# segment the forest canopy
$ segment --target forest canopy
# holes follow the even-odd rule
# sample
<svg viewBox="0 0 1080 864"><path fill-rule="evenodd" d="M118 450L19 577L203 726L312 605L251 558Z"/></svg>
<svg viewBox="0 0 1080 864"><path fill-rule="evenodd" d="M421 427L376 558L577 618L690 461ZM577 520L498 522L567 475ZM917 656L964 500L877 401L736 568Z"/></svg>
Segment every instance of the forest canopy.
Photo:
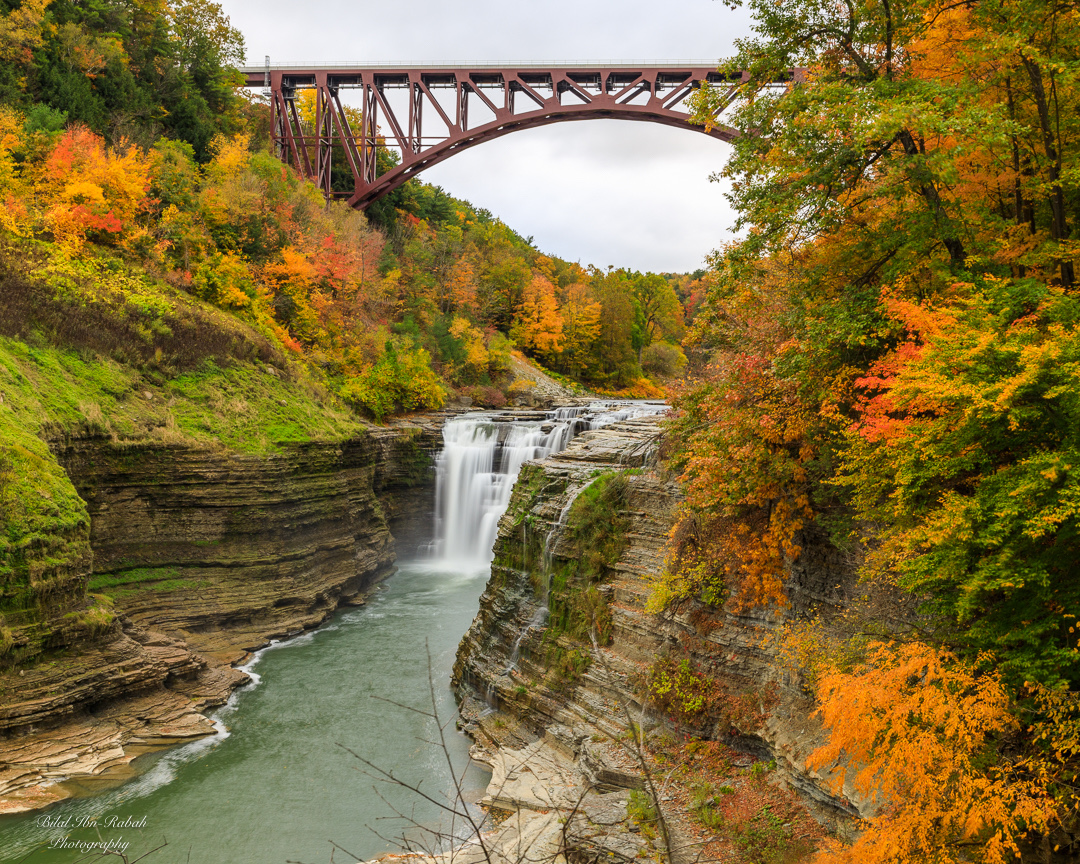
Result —
<svg viewBox="0 0 1080 864"><path fill-rule="evenodd" d="M821 861L1003 861L1076 832L1080 584L1080 307L1075 269L1080 201L1080 9L1060 0L946 3L935 0L873 0L856 4L749 0L757 29L724 68L748 73L740 98L722 119L742 132L721 175L730 179L741 238L715 252L687 347L705 361L699 381L680 398L672 463L681 471L689 502L675 531L671 566L654 590L654 609L693 598L716 606L787 605L784 577L808 544L824 544L858 566L848 614L792 623L787 645L817 697L833 739L814 764L823 769L842 756L865 791L888 803L852 847L836 844ZM705 87L696 97L697 122L712 123L725 93Z"/></svg>

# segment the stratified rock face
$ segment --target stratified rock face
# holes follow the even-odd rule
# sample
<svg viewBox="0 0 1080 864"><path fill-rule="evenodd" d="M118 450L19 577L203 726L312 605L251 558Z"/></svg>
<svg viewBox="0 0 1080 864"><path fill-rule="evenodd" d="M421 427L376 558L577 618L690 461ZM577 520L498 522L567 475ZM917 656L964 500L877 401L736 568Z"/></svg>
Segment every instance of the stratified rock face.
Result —
<svg viewBox="0 0 1080 864"><path fill-rule="evenodd" d="M500 521L491 578L481 598L479 613L460 644L453 677L460 696L479 697L521 717L538 732L554 722L572 726L584 722L615 735L623 722L593 700L603 700L603 691L616 679L621 693L631 694L630 677L667 641L664 622L643 613L647 576L663 567L665 542L679 497L677 484L655 471L655 453L661 429L657 417L641 417L577 436L561 454L523 466L507 511ZM548 674L542 642L546 597L541 572L568 552L563 532L567 513L575 498L604 471L640 469L627 477L629 488L627 545L604 587L613 617L613 639L619 650L611 656L618 668L606 669L594 663L575 687L557 689L538 682ZM530 685L527 699L519 692L525 681Z"/></svg>
<svg viewBox="0 0 1080 864"><path fill-rule="evenodd" d="M660 469L655 455L661 431L659 418L643 417L584 434L561 453L541 462L526 463L500 526L491 577L475 620L460 645L453 678L471 732L483 742L517 747L555 729L570 728L577 737L619 737L632 722L658 721L643 700L645 673L657 657L674 650L721 682L732 695L755 696L768 715L763 727L739 729L728 723L691 731L717 739L762 758L773 758L791 785L822 807L822 815L855 813L854 796L835 796L822 778L805 770L805 758L821 740L820 726L811 716L807 696L777 662L777 633L789 614L822 602L842 601L851 572L819 545L804 541L805 554L789 572L786 586L791 603L787 614L771 609L753 609L738 615L692 602L662 616L645 613L650 577L663 571L667 541L681 497L677 483ZM579 552L567 537L567 515L575 498L601 473L621 471L627 483L625 547L599 587L611 616L611 639L607 646L576 643L561 634L553 640L545 611L548 574ZM577 651L588 656L584 670L557 669L556 659ZM632 786L633 778L617 781L618 769L600 767L597 773L609 772L608 786ZM498 708L498 715L489 715L485 707Z"/></svg>
<svg viewBox="0 0 1080 864"><path fill-rule="evenodd" d="M435 499L435 459L443 445L442 426L448 415L439 413L414 417L407 423L400 423L388 429L374 430L370 433L378 452L373 483L391 534L394 538L398 560L415 559L433 539Z"/></svg>
<svg viewBox="0 0 1080 864"><path fill-rule="evenodd" d="M85 503L90 516L90 551L76 587L97 597L97 608L114 611L117 620L92 629L60 605L38 621L46 651L0 673L0 812L33 808L64 796L50 781L119 768L146 749L214 731L203 710L222 703L248 676L230 666L270 640L318 625L340 605L360 602L364 591L393 571L395 548L386 510L401 524L421 517L421 499L432 497L430 444L438 435L422 426L404 425L338 443L298 444L272 455L246 456L226 451L160 444L117 445L105 439L74 439L54 448Z"/></svg>
<svg viewBox="0 0 1080 864"><path fill-rule="evenodd" d="M321 622L341 601L355 596L391 571L395 547L373 485L379 448L369 436L338 444L301 444L278 454L252 456L167 445L138 445L117 448L98 441L76 441L58 454L89 510L94 561L89 591L108 595L125 615L138 624L181 636L197 651L231 660L266 643L269 638L297 632Z"/></svg>

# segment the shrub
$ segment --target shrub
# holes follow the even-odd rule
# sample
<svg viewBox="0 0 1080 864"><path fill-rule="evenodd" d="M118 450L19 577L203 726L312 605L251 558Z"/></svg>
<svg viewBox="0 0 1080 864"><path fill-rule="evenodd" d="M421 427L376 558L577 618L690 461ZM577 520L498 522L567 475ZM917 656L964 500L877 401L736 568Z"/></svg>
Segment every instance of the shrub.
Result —
<svg viewBox="0 0 1080 864"><path fill-rule="evenodd" d="M567 648L557 643L550 641L552 635L550 631L546 637L548 646L545 652L545 666L552 671L555 683L572 684L587 670L592 661L591 652L586 649L572 648Z"/></svg>
<svg viewBox="0 0 1080 864"><path fill-rule="evenodd" d="M13 649L15 642L13 631L5 625L0 625L0 657L4 657Z"/></svg>
<svg viewBox="0 0 1080 864"><path fill-rule="evenodd" d="M510 399L514 399L522 397L532 392L536 386L536 382L528 379L517 379L510 384L506 390L506 396Z"/></svg>
<svg viewBox="0 0 1080 864"><path fill-rule="evenodd" d="M672 378L680 376L687 366L687 358L679 347L668 343L657 342L648 346L642 351L641 360L642 369L648 374L664 378Z"/></svg>
<svg viewBox="0 0 1080 864"><path fill-rule="evenodd" d="M716 808L718 794L731 794L731 787L725 786L718 789L710 783L697 783L693 788L690 800L690 810L701 824L712 830L717 830L726 826L727 820L722 810Z"/></svg>
<svg viewBox="0 0 1080 864"><path fill-rule="evenodd" d="M507 403L507 399L503 392L496 387L488 386L475 386L466 391L467 395L472 398L473 403L485 407L499 409L505 407Z"/></svg>
<svg viewBox="0 0 1080 864"><path fill-rule="evenodd" d="M387 415L397 410L438 409L445 403L445 391L439 378L431 369L428 351L417 346L410 339L388 341L383 355L375 365L360 375L347 380L339 392L343 398L366 411L379 422Z"/></svg>
<svg viewBox="0 0 1080 864"><path fill-rule="evenodd" d="M697 725L710 717L721 694L718 683L703 672L694 668L689 658L677 659L670 655L664 655L657 659L647 673L646 684L649 700L658 708L681 724Z"/></svg>
<svg viewBox="0 0 1080 864"><path fill-rule="evenodd" d="M250 272L243 259L235 255L227 253L223 255L216 255L198 267L192 281L192 293L196 296L223 308L237 310L249 308L256 295L256 288Z"/></svg>
<svg viewBox="0 0 1080 864"><path fill-rule="evenodd" d="M633 790L630 794L627 805L627 811L631 820L640 827L642 835L651 840L655 835L654 826L658 819L658 812L651 798L644 790Z"/></svg>

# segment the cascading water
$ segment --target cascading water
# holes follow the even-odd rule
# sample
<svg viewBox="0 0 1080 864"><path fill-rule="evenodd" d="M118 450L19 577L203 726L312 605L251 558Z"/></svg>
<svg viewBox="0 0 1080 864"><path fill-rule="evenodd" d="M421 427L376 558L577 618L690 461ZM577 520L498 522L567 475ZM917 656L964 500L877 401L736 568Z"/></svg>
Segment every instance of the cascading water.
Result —
<svg viewBox="0 0 1080 864"><path fill-rule="evenodd" d="M492 415L471 415L447 423L443 430L444 448L437 461L435 556L456 569L472 569L489 564L499 518L507 508L513 485L523 463L530 459L543 458L566 445L565 423L545 432L539 423L518 423L496 422Z"/></svg>
<svg viewBox="0 0 1080 864"><path fill-rule="evenodd" d="M509 674L517 667L522 643L530 631L545 624L550 611L551 573L553 542L565 523L570 510L579 493L586 487L583 487L569 497L561 510L558 520L549 530L545 538L542 553L541 595L542 603L538 606L528 624L521 630L513 646L505 674Z"/></svg>
<svg viewBox="0 0 1080 864"><path fill-rule="evenodd" d="M661 403L598 403L586 406L558 408L539 417L532 413L527 420L515 418L513 414L475 413L451 420L443 428L444 447L437 460L435 540L430 551L447 568L472 570L490 565L499 519L507 508L514 483L524 462L547 457L564 449L576 434L643 414L660 412L667 408Z"/></svg>

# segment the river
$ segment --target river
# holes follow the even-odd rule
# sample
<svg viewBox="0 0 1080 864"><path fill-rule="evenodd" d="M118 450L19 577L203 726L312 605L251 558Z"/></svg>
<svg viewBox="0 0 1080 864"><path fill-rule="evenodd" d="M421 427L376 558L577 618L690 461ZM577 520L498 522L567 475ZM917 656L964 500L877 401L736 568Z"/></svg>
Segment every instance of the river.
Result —
<svg viewBox="0 0 1080 864"><path fill-rule="evenodd" d="M353 860L340 851L332 858L332 841L364 861L393 848L370 829L393 838L404 826L386 821L395 806L424 823L437 823L441 812L418 796L375 781L343 746L435 794L450 787L449 769L441 749L425 744L437 735L437 728L423 717L382 700L431 711L426 647L431 653L431 674L450 753L458 773L467 763L468 740L454 730L455 707L447 683L458 641L474 616L487 571L446 571L430 562L406 563L362 608L340 613L326 626L259 652L251 669L258 682L237 692L218 715L228 733L140 759L140 777L106 793L63 803L41 814L0 819L0 860L48 864L74 864L82 853L61 843L129 842L126 853L131 860L167 840L168 845L148 858L146 864L281 864L286 861L320 862ZM470 797L478 796L488 778L476 768L466 774ZM107 828L109 818L145 823L145 827ZM87 820L97 821L94 828L71 827Z"/></svg>
<svg viewBox="0 0 1080 864"><path fill-rule="evenodd" d="M440 800L447 800L452 771L464 779L465 799L472 801L481 795L488 775L468 760L469 741L454 729L455 706L448 682L458 642L475 615L487 577L494 531L522 462L561 450L575 433L659 407L623 405L553 411L546 421L498 423L485 415L469 415L446 425L438 469L435 538L425 558L406 563L358 609L338 613L328 625L257 652L248 668L254 679L216 713L220 734L135 760L136 777L106 790L99 784L78 790L87 793L39 813L0 818L0 861L24 861L30 864L73 864L85 860L89 844L110 844L133 861L150 850L146 864L318 864L364 860L401 848L391 841L407 827L393 813L407 813L415 822L463 837L466 825L450 823L438 806L401 787L381 782L346 748ZM446 749L431 744L439 734L434 721L408 708L432 712L432 690L445 733Z"/></svg>

